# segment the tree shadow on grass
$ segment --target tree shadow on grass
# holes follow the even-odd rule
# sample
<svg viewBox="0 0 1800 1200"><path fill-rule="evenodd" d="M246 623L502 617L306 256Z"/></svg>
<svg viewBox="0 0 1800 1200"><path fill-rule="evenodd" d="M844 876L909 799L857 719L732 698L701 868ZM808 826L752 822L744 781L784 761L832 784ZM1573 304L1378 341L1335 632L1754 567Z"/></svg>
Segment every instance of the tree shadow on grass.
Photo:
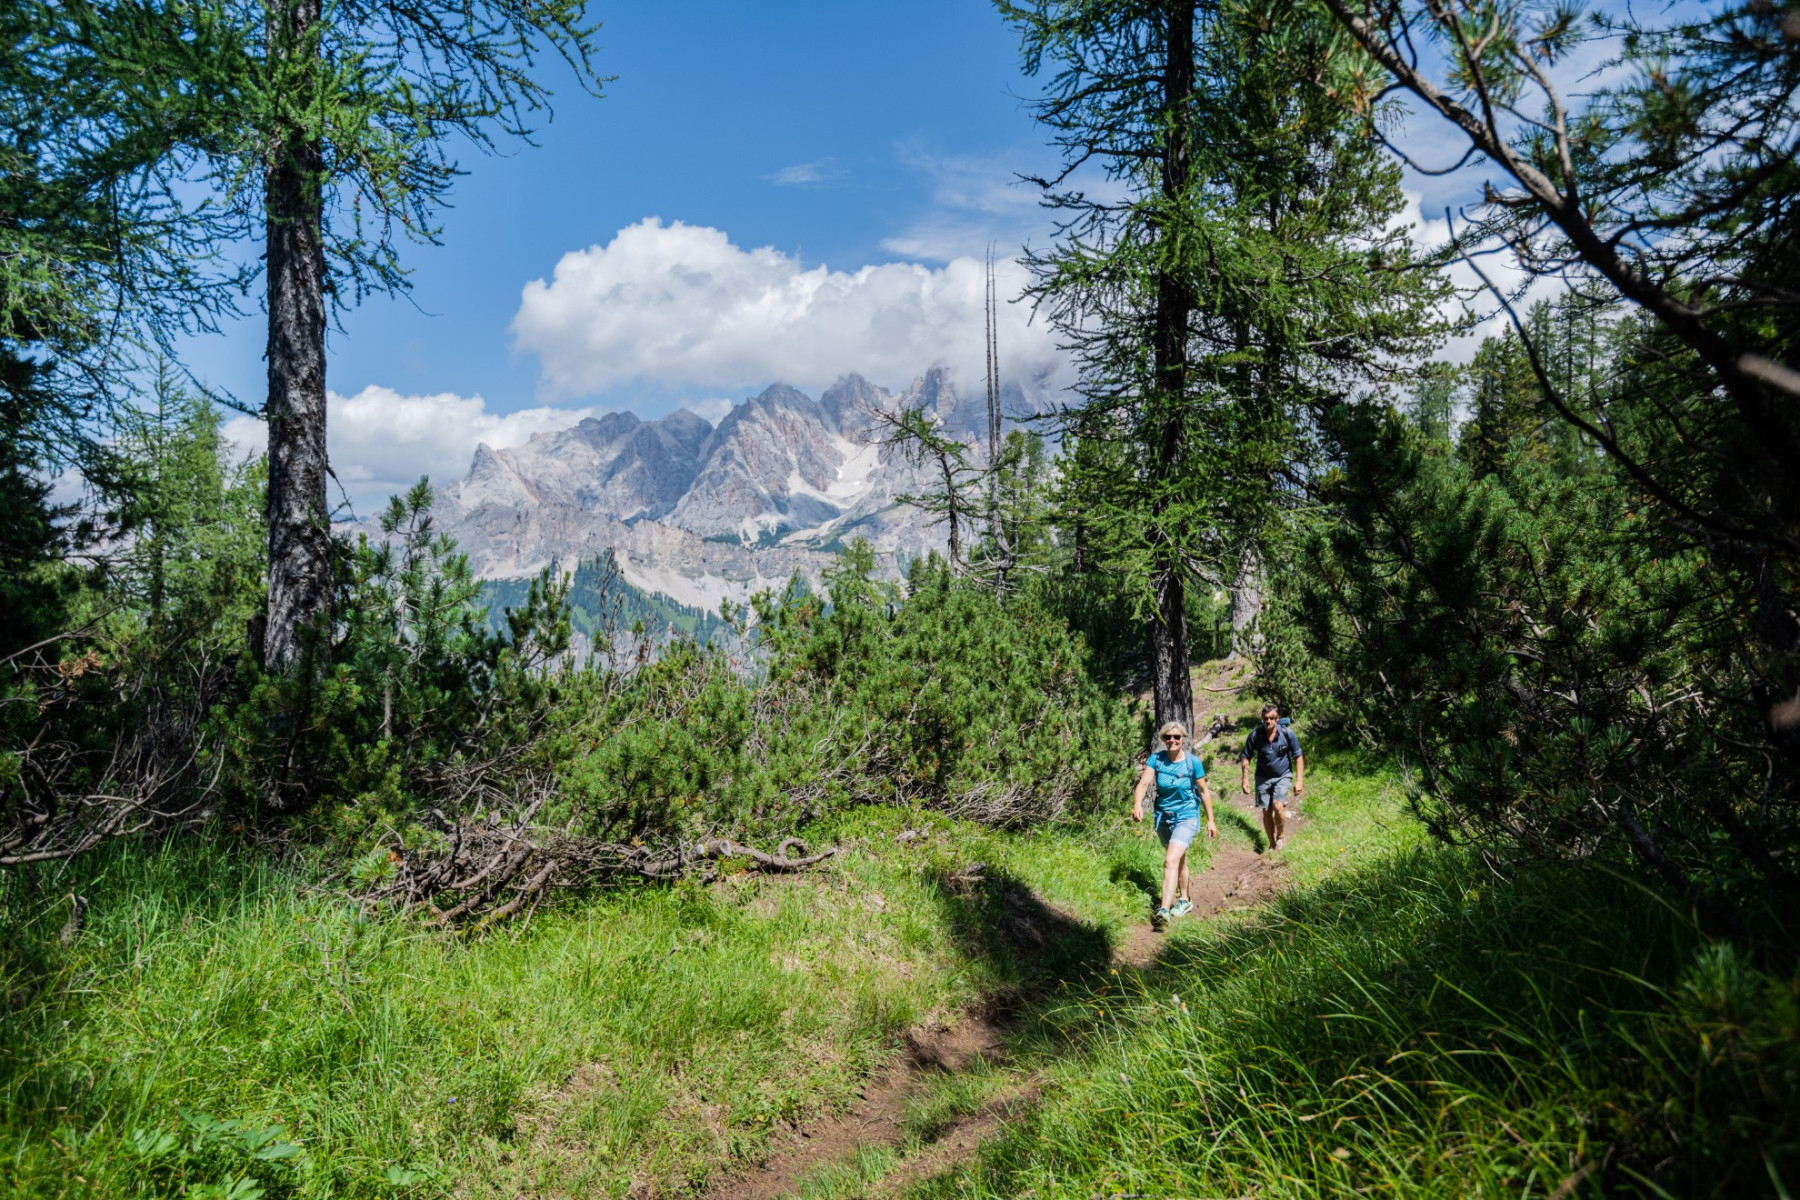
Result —
<svg viewBox="0 0 1800 1200"><path fill-rule="evenodd" d="M1603 1113L1589 1133L1604 1150L1595 1193L1638 1192L1633 1180L1653 1179L1665 1194L1734 1195L1758 1189L1765 1156L1785 1173L1800 1170L1800 1141L1788 1091L1746 1083L1787 1077L1800 1057L1790 1037L1746 1035L1735 1059L1694 1068L1692 1047L1702 1029L1721 1028L1730 995L1752 995L1741 957L1714 950L1679 910L1651 902L1633 879L1581 864L1521 863L1501 881L1471 852L1434 848L1395 854L1283 894L1265 908L1170 941L1143 973L1093 974L1036 997L1013 1021L1016 1048L1111 1074L1122 1045L1186 1047L1183 1022L1197 1022L1217 1036L1205 1048L1210 1072L1290 1080L1316 1104L1343 1104L1343 1114L1376 1119L1354 1081L1387 1077L1388 1099L1428 1114L1494 1111L1546 1112L1574 1106ZM1772 1031L1779 1020L1754 1004L1730 1020ZM1555 1138L1518 1144L1531 1154L1561 1153ZM1486 1135L1451 1122L1477 1144ZM1316 1080L1340 1080L1343 1087L1313 1088ZM1003 1195L1009 1179L988 1181Z"/></svg>
<svg viewBox="0 0 1800 1200"><path fill-rule="evenodd" d="M965 954L989 962L1012 985L1014 1001L1021 1001L1061 982L1090 977L1103 972L1111 962L1112 946L1106 931L1044 901L1026 884L1006 871L977 863L957 871L944 872L934 881L937 898L954 941Z"/></svg>
<svg viewBox="0 0 1800 1200"><path fill-rule="evenodd" d="M1126 862L1114 862L1109 874L1110 881L1115 884L1126 884L1144 896L1152 906L1160 902L1161 879L1143 866Z"/></svg>

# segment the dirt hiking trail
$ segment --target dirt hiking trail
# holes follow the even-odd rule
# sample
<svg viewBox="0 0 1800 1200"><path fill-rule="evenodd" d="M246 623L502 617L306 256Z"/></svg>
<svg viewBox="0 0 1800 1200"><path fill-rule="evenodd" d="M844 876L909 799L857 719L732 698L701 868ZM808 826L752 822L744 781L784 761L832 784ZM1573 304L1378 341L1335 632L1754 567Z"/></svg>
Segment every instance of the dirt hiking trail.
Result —
<svg viewBox="0 0 1800 1200"><path fill-rule="evenodd" d="M1226 911L1258 905L1270 899L1285 886L1289 875L1281 853L1266 853L1262 847L1261 818L1234 784L1228 783L1221 790L1229 793L1218 798L1215 817L1221 833L1213 848L1211 864L1204 871L1190 875L1190 896L1195 910L1187 919L1207 918ZM1149 968L1167 939L1147 923L1130 927L1114 954L1115 964L1143 970ZM1291 840L1303 822L1290 812L1286 833Z"/></svg>
<svg viewBox="0 0 1800 1200"><path fill-rule="evenodd" d="M809 1178L834 1163L847 1162L868 1147L889 1147L905 1157L859 1194L870 1198L898 1196L907 1187L966 1160L1011 1116L1036 1102L1036 1082L1026 1077L1003 1090L979 1110L950 1123L925 1144L907 1152L909 1103L922 1097L935 1079L964 1072L981 1060L991 1064L1005 1063L1008 1019L1004 1011L967 1010L952 1027L909 1030L905 1048L871 1078L850 1109L797 1130L789 1143L754 1170L719 1181L706 1192L708 1200L773 1200L795 1194ZM1266 902L1285 886L1289 875L1281 854L1262 851L1261 819L1231 780L1216 812L1220 835L1207 870L1190 875L1191 921ZM1152 968L1167 939L1147 923L1131 926L1111 954L1113 965L1141 972ZM1297 831L1290 816L1289 838Z"/></svg>

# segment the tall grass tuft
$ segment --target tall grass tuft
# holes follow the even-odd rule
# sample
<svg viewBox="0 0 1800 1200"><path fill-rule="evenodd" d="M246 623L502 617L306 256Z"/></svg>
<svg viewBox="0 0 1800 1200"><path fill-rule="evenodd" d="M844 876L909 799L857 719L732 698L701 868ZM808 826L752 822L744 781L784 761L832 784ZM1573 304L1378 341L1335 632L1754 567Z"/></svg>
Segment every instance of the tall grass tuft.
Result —
<svg viewBox="0 0 1800 1200"><path fill-rule="evenodd" d="M1471 853L1422 845L1393 819L1396 787L1364 764L1357 775L1315 773L1324 797L1296 844L1297 886L1263 914L1176 942L1157 969L1135 982L1083 989L1045 1017L1079 1056L1057 1069L1042 1110L989 1148L976 1168L935 1184L937 1195L1367 1196L1570 1195L1615 1192L1684 1196L1773 1194L1800 1181L1800 978L1759 970L1740 949L1703 939L1690 920L1623 878L1567 865L1518 865L1497 874Z"/></svg>
<svg viewBox="0 0 1800 1200"><path fill-rule="evenodd" d="M0 1195L26 1198L191 1196L352 1197L678 1192L759 1157L785 1130L842 1104L911 1025L950 1019L977 996L1027 987L1043 970L1041 951L981 936L989 908L1039 929L1046 911L1093 943L1142 912L1142 897L1110 876L1140 849L1129 837L994 834L935 813L886 807L848 814L811 835L844 850L828 872L797 878L728 877L713 885L648 888L586 898L480 937L450 935L394 916L371 917L296 864L281 865L218 837L105 850L66 866L0 875ZM87 929L68 946L58 939L70 891L89 898ZM978 861L999 885L959 892L944 882ZM907 825L927 836L898 840Z"/></svg>

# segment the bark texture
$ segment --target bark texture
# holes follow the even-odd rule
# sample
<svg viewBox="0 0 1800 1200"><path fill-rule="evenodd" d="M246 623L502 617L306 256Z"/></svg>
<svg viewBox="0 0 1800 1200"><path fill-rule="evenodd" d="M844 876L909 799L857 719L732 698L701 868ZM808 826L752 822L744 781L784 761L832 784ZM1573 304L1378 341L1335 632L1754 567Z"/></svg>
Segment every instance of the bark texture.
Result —
<svg viewBox="0 0 1800 1200"><path fill-rule="evenodd" d="M1179 548L1162 515L1168 501L1158 498L1152 528L1153 547L1152 584L1155 594L1155 611L1149 632L1156 723L1179 721L1192 728L1193 700L1185 610L1185 584ZM1178 473L1185 450L1184 401L1187 390L1187 340L1193 303L1186 282L1166 266L1158 272L1153 344L1156 402L1153 410L1161 416L1156 434L1156 470L1165 481ZM1193 91L1195 64L1194 28L1195 0L1173 0L1168 4L1163 77L1164 142L1161 165L1161 192L1171 210L1184 200L1191 172L1189 99Z"/></svg>
<svg viewBox="0 0 1800 1200"><path fill-rule="evenodd" d="M327 483L325 348L325 264L322 223L322 151L319 141L306 130L289 128L275 134L265 179L268 336L267 346L268 390L265 412L268 428L268 595L261 650L266 667L289 668L299 660L308 630L320 628L330 615L331 575ZM269 6L266 29L270 58L277 61L312 52L309 34L320 18L321 0L279 0Z"/></svg>
<svg viewBox="0 0 1800 1200"><path fill-rule="evenodd" d="M1230 617L1233 656L1251 655L1261 648L1261 637L1255 628L1263 607L1264 585L1264 565L1259 546L1253 541L1243 549L1230 591Z"/></svg>

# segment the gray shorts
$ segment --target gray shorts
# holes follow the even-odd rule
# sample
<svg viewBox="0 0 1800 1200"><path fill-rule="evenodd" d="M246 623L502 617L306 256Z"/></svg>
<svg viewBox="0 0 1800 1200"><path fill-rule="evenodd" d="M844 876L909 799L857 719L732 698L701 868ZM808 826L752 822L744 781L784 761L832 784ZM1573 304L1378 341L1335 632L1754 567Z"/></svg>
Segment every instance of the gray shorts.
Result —
<svg viewBox="0 0 1800 1200"><path fill-rule="evenodd" d="M1254 807L1258 809L1266 809L1272 806L1281 807L1286 805L1293 780L1291 774L1265 779L1256 779L1254 787Z"/></svg>
<svg viewBox="0 0 1800 1200"><path fill-rule="evenodd" d="M1196 839L1199 829L1199 816L1191 816L1176 818L1158 812L1155 816L1155 829L1165 849L1173 845L1180 848L1186 848Z"/></svg>

